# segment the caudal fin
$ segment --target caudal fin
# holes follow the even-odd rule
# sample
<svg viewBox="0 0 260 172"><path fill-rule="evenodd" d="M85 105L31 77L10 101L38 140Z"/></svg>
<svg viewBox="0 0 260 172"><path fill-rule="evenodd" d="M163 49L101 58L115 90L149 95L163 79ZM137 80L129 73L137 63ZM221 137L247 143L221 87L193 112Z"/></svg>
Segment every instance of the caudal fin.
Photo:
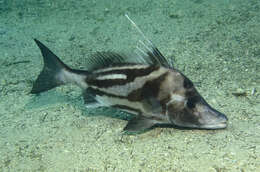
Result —
<svg viewBox="0 0 260 172"><path fill-rule="evenodd" d="M65 70L70 71L71 69L65 64L50 50L42 43L39 40L35 39L34 40L39 48L40 48L43 58L44 62L44 66L40 74L34 83L31 92L33 94L35 94L43 92L49 90L58 86L67 83L62 75L63 74Z"/></svg>

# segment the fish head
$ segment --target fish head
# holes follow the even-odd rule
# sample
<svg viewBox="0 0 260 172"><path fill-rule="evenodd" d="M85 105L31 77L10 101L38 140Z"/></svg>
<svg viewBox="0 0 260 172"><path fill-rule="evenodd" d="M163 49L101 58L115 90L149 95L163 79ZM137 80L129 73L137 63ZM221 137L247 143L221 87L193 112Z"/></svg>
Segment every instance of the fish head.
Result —
<svg viewBox="0 0 260 172"><path fill-rule="evenodd" d="M174 72L170 81L173 83L168 83L171 87L170 93L167 101L165 105L166 109L166 114L171 123L177 126L182 127L188 128L211 129L219 129L226 128L228 119L224 114L211 107L198 92L195 88L192 82L185 76L179 72Z"/></svg>

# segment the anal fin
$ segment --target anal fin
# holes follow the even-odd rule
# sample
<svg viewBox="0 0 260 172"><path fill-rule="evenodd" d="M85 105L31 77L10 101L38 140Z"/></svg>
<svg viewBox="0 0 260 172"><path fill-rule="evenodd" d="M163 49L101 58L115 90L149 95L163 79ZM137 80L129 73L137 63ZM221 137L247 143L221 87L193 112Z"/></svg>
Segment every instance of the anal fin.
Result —
<svg viewBox="0 0 260 172"><path fill-rule="evenodd" d="M84 102L86 107L89 108L96 108L104 106L98 102L95 98L94 94L92 93L91 89L87 88L89 89L86 89L83 93Z"/></svg>

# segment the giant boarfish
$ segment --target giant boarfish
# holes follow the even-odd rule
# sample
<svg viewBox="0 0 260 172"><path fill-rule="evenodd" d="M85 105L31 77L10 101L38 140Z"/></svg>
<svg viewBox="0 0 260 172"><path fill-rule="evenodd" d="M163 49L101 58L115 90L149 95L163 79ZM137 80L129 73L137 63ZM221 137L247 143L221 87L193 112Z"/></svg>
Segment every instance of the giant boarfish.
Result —
<svg viewBox="0 0 260 172"><path fill-rule="evenodd" d="M91 57L87 70L82 70L72 69L60 60L56 55L37 39L34 40L41 51L43 57L44 65L43 69L34 83L31 92L33 94L37 94L51 89L61 85L72 83L82 88L84 100L88 107L95 107L99 106L114 107L133 115L133 118L125 126L124 130L132 132L148 129L158 124L168 124L179 127L205 129L219 129L226 128L228 120L226 116L210 106L198 92L191 81L185 75L175 68L169 59L165 58L155 45L144 36L143 32L139 28L128 16L126 16L139 32L140 32L144 39L141 43L142 47L138 47L139 52L136 56L123 54L114 52L98 52Z"/></svg>

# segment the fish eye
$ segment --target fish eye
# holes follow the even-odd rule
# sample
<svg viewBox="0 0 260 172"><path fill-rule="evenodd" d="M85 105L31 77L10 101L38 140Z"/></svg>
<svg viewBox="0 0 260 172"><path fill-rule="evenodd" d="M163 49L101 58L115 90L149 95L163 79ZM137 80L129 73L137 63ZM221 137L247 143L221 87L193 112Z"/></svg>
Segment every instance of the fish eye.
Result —
<svg viewBox="0 0 260 172"><path fill-rule="evenodd" d="M188 89L192 87L193 87L193 83L187 78L185 76L184 81L183 85L184 87L184 88Z"/></svg>
<svg viewBox="0 0 260 172"><path fill-rule="evenodd" d="M186 106L191 109L195 107L195 99L193 98L189 98L186 103Z"/></svg>

